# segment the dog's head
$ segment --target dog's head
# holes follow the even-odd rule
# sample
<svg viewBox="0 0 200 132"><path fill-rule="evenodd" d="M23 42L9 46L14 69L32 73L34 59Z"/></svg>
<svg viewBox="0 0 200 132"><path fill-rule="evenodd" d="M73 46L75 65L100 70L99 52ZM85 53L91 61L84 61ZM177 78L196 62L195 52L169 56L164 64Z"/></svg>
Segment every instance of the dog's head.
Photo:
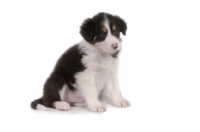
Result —
<svg viewBox="0 0 200 132"><path fill-rule="evenodd" d="M121 48L120 37L120 33L121 31L124 36L126 34L127 26L125 21L118 16L114 16L110 14L101 12L103 13L99 13L92 18L89 18L85 20L81 26L80 33L85 40L89 43L93 45L101 51L104 52L111 54L113 54L118 53Z"/></svg>

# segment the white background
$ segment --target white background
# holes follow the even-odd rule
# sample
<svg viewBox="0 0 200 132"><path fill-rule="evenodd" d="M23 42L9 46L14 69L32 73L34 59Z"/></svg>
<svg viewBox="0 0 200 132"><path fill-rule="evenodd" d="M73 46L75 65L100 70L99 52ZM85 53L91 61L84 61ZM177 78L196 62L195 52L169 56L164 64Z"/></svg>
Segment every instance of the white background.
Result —
<svg viewBox="0 0 200 132"><path fill-rule="evenodd" d="M0 131L3 132L63 132L127 132L200 132L200 24L200 4L199 0L133 0L128 1L124 0L115 1L95 0L70 1L64 0L1 0L0 3ZM66 112L62 112L53 110L43 111L35 111L30 108L31 101L41 96L43 85L53 68L60 55L68 48L82 39L79 33L79 27L84 19L92 16L102 11L121 16L128 23L128 29L126 37L123 37L123 49L120 59L120 82L123 95L131 102L132 107L120 109L109 105L106 113L94 113L85 108L78 108L72 107L70 111Z"/></svg>

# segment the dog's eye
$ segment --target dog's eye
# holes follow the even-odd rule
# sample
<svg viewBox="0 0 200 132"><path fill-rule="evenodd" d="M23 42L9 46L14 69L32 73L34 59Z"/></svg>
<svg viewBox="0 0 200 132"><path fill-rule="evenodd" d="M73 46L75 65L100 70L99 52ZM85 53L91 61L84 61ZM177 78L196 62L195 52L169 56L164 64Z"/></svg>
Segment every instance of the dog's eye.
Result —
<svg viewBox="0 0 200 132"><path fill-rule="evenodd" d="M100 33L100 37L103 37L107 34L105 32L101 31Z"/></svg>

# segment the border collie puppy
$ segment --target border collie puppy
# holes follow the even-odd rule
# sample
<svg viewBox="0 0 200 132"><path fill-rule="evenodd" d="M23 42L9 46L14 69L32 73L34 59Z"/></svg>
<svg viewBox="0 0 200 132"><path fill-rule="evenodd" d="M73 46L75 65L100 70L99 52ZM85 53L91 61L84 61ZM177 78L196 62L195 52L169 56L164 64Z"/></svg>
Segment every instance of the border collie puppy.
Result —
<svg viewBox="0 0 200 132"><path fill-rule="evenodd" d="M83 39L80 43L75 45L70 48L61 56L49 78L46 81L44 85L43 97L32 102L31 105L32 109L44 110L49 107L64 111L68 111L70 109L70 105L75 106L87 106L91 111L96 112L102 112L106 111L106 106L102 104L99 100L99 96L103 94L108 94L113 104L118 107L125 107L130 106L130 102L123 97L120 91L118 80L118 56L122 46L120 39L120 32L124 35L126 34L127 26L125 21L118 16L114 16L110 14L101 12L96 15L92 18L89 18L84 21L80 28L80 33Z"/></svg>

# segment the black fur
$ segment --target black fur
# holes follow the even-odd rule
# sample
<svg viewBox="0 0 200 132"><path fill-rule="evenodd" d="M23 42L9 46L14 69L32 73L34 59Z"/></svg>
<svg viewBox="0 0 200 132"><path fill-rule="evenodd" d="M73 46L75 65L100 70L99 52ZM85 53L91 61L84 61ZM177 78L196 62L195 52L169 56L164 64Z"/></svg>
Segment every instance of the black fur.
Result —
<svg viewBox="0 0 200 132"><path fill-rule="evenodd" d="M112 26L111 25L114 25L112 24L116 25L118 31L121 32L122 32L123 35L126 35L127 25L125 21L121 18L119 16L115 16L108 14L107 15L108 20L109 18L110 26L111 28Z"/></svg>
<svg viewBox="0 0 200 132"><path fill-rule="evenodd" d="M31 108L36 109L37 104L43 104L42 98L38 99L37 99L32 102L31 103Z"/></svg>
<svg viewBox="0 0 200 132"><path fill-rule="evenodd" d="M99 13L92 18L92 19L90 18L86 19L81 26L80 31L80 33L85 40L90 43L93 44L96 42L98 41L99 42L104 40L105 38L106 37L102 38L100 36L101 30L104 19L105 21L104 14L104 13ZM95 35L96 37L96 39L94 43L94 41Z"/></svg>
<svg viewBox="0 0 200 132"><path fill-rule="evenodd" d="M114 24L116 27L116 31L110 29L112 34L118 38L120 38L120 33L121 31L123 35L126 35L127 26L125 21L121 18L118 16L114 16L110 14L102 12L100 13L99 13L92 18L89 18L85 20L81 26L80 31L80 33L84 39L88 42L92 44L95 44L95 42L100 42L105 40L106 36L102 37L101 34L101 29L103 25L103 23L105 19L105 17L109 20L109 24L111 28Z"/></svg>
<svg viewBox="0 0 200 132"><path fill-rule="evenodd" d="M81 63L81 60L84 54L84 53L79 51L78 46L79 45L75 45L72 47L63 54L58 61L53 71L50 76L46 81L44 85L43 97L40 99L36 100L31 103L31 107L34 109L36 109L37 104L42 104L48 107L53 107L52 104L52 103L56 101L60 101L60 97L58 91L62 88L65 83L67 84L70 90L75 90L75 88L71 85L75 83L75 80L74 75L78 72L85 70L85 66Z"/></svg>
<svg viewBox="0 0 200 132"><path fill-rule="evenodd" d="M85 20L81 26L81 29L80 33L85 40L91 43L93 40L95 33L95 24L93 20L89 18Z"/></svg>

